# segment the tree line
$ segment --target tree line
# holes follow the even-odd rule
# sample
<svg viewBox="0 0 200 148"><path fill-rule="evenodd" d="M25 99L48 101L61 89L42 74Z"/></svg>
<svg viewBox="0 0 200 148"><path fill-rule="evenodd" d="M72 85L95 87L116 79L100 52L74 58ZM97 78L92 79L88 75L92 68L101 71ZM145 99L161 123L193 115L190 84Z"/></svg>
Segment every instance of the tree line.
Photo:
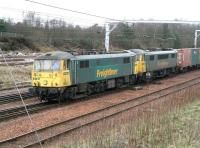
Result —
<svg viewBox="0 0 200 148"><path fill-rule="evenodd" d="M11 19L7 20L1 19L0 22L0 32L7 32L19 34L23 36L17 39L22 42L26 42L27 45L31 44L32 48L35 45L42 45L49 46L66 49L75 50L79 49L92 50L90 49L104 50L104 42L105 30L104 26L99 26L97 23L89 27L82 27L78 25L72 25L61 19L44 20L37 16L36 16L34 12L30 12L24 16L23 21L15 22ZM119 23L110 35L110 44L111 50L117 50L135 48L172 48L193 47L194 37L194 33L196 29L199 29L200 25L198 24L149 24L137 23L133 24L123 23ZM0 42L4 42L7 40L1 36ZM17 40L16 38L11 40Z"/></svg>

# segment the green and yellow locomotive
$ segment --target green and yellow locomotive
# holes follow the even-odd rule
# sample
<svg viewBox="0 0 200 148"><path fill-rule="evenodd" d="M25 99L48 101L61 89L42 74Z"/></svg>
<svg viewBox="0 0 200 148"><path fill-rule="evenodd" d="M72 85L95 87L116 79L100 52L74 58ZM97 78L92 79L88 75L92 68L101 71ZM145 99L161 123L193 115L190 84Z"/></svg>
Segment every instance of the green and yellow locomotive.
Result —
<svg viewBox="0 0 200 148"><path fill-rule="evenodd" d="M140 57L139 55L138 59L136 54L132 52L126 53L110 54L88 55L81 55L75 56L67 52L51 52L43 55L35 59L34 63L34 67L32 71L32 85L33 87L31 91L37 94L42 100L47 99L47 100L51 99L59 98L57 97L51 97L54 96L59 96L60 100L63 99L72 99L82 97L93 93L97 93L110 89L118 87L125 85L133 84L136 78L142 75L146 71L140 71L146 68L141 68L141 64L145 66L144 62L144 58ZM134 65L137 61L137 66Z"/></svg>

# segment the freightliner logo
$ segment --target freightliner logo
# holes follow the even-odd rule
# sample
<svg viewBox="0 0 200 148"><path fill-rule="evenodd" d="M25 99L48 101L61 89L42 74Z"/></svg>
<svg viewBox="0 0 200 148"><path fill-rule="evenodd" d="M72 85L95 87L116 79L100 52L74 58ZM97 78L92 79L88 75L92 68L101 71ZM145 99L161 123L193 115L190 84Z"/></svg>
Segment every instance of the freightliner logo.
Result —
<svg viewBox="0 0 200 148"><path fill-rule="evenodd" d="M98 76L96 77L101 77L105 78L109 76L116 75L118 74L118 70L109 68L110 69L97 70L96 75Z"/></svg>

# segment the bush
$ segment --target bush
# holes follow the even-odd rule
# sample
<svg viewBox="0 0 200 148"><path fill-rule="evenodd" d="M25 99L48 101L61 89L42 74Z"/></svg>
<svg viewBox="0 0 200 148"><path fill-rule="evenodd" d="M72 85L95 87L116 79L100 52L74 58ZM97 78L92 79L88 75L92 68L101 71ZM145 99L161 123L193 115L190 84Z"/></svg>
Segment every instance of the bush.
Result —
<svg viewBox="0 0 200 148"><path fill-rule="evenodd" d="M16 37L18 38L12 37L3 37L5 38L0 38L0 41L4 43L0 44L0 47L4 50L6 51L13 50L11 51L23 49L25 48L28 48L34 51L39 51L39 50L33 43L33 42L25 38L21 37Z"/></svg>

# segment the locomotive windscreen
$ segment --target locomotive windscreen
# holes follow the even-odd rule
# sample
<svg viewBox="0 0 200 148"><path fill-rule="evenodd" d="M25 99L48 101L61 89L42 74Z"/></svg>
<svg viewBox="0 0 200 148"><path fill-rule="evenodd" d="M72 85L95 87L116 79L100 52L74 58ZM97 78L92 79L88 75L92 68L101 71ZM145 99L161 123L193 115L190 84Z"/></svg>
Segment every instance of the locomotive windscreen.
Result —
<svg viewBox="0 0 200 148"><path fill-rule="evenodd" d="M55 71L60 70L60 65L61 61L59 60L35 60L34 63L34 70L39 71Z"/></svg>

